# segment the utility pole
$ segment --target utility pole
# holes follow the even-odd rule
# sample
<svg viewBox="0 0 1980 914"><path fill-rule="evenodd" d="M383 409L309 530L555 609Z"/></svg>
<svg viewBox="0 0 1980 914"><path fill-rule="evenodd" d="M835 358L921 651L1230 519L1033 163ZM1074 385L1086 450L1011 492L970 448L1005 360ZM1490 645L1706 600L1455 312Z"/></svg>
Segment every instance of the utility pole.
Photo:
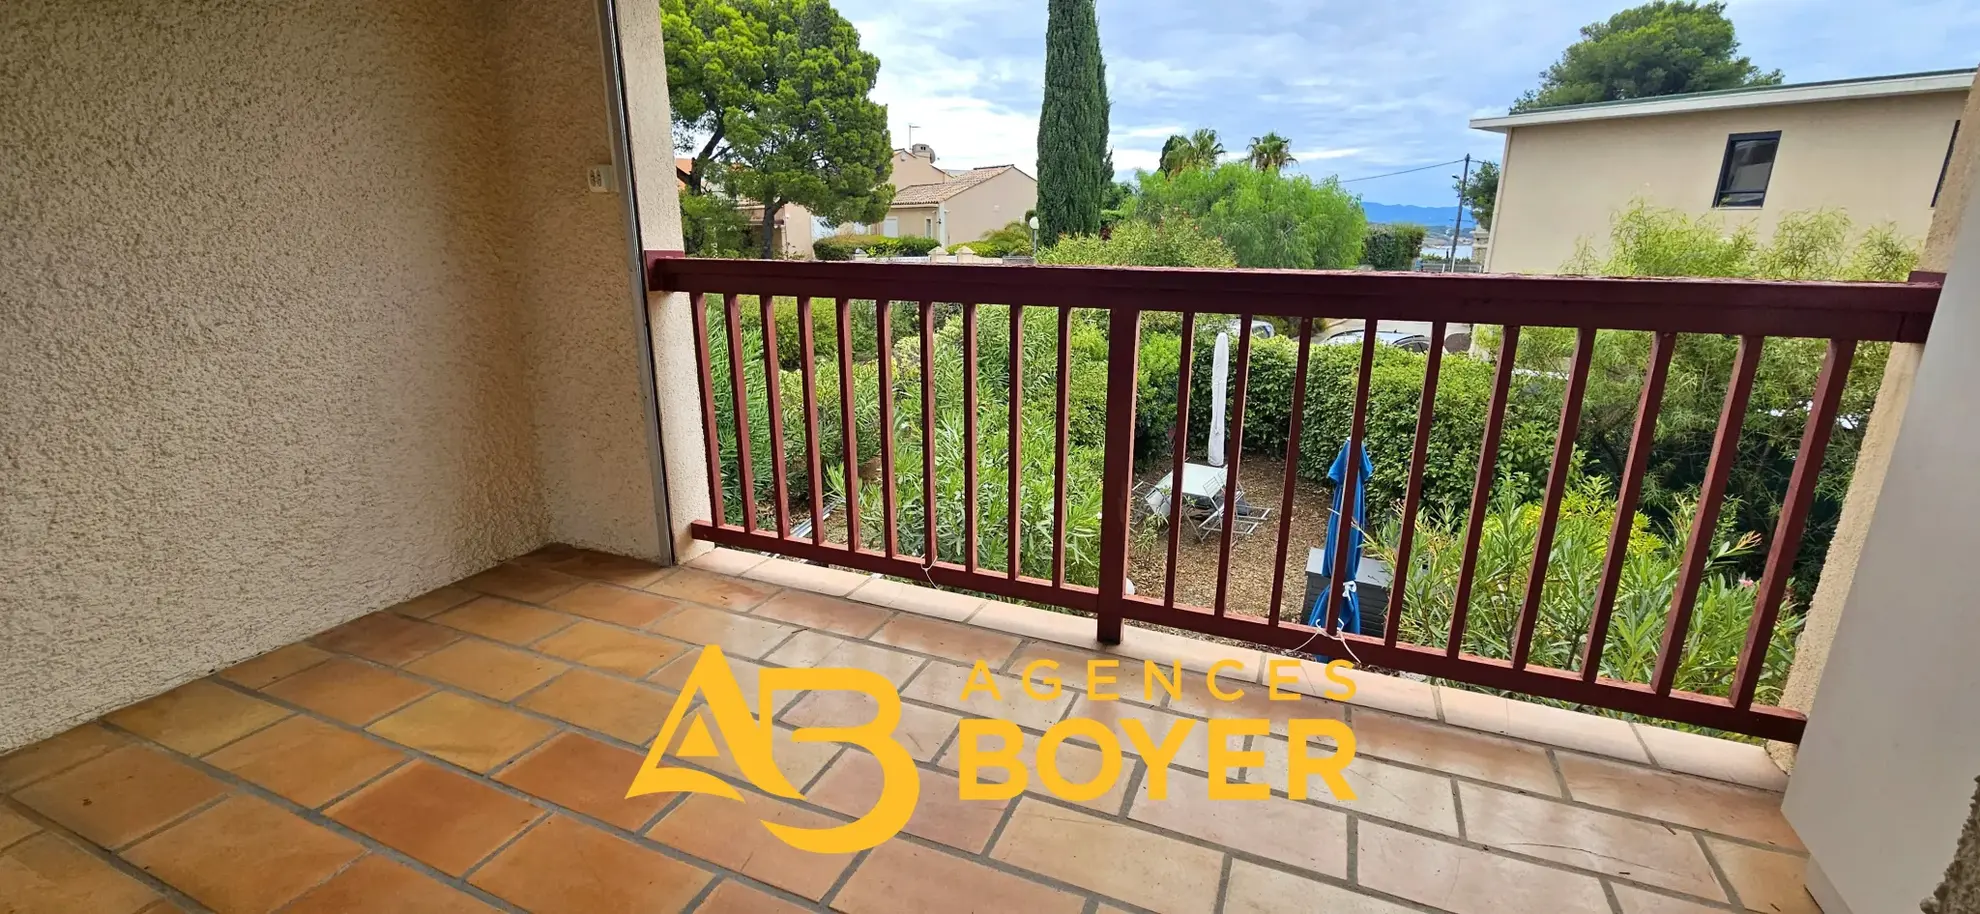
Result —
<svg viewBox="0 0 1980 914"><path fill-rule="evenodd" d="M1462 222L1465 204L1465 192L1468 181L1470 162L1470 157L1468 153L1464 157L1463 175L1459 176L1457 215L1452 234L1446 272L1455 272L1458 237L1461 231Z"/></svg>

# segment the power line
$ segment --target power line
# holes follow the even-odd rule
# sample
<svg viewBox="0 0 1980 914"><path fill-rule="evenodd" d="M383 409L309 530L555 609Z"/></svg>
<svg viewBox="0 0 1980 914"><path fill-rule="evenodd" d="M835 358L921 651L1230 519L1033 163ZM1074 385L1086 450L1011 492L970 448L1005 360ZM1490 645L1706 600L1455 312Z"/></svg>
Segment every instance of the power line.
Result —
<svg viewBox="0 0 1980 914"><path fill-rule="evenodd" d="M1411 168L1393 172L1344 180L1337 183L1343 184L1378 179L1443 167L1453 164L1458 164L1465 159L1459 159Z"/></svg>

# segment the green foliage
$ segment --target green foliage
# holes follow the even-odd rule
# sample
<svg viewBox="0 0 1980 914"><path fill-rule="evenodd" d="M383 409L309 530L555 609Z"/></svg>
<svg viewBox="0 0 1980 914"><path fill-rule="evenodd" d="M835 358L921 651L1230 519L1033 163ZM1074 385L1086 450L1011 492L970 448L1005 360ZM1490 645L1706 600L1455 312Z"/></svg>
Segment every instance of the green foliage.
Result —
<svg viewBox="0 0 1980 914"><path fill-rule="evenodd" d="M1103 231L1117 224L1125 218L1131 205L1135 190L1134 185L1128 182L1111 180L1111 176L1109 181L1102 194L1102 216L1101 225Z"/></svg>
<svg viewBox="0 0 1980 914"><path fill-rule="evenodd" d="M1253 137L1248 148L1248 160L1252 167L1261 171L1277 171L1285 166L1298 162L1291 153L1290 140L1274 132L1269 132L1261 137Z"/></svg>
<svg viewBox="0 0 1980 914"><path fill-rule="evenodd" d="M1599 257L1585 238L1569 271L1624 276L1692 276L1810 280L1902 280L1917 262L1918 246L1885 225L1854 236L1848 218L1834 210L1782 214L1773 237L1763 243L1747 226L1727 233L1716 219L1649 207L1639 201L1614 217L1608 253ZM1807 405L1828 343L1820 339L1772 338L1766 341L1728 485L1729 513L1740 530L1771 530L1804 432ZM1644 492L1646 509L1669 518L1702 480L1738 345L1731 337L1684 333L1677 338ZM1650 350L1650 335L1642 332L1605 331L1597 335L1578 445L1589 455L1592 471L1620 479ZM1839 413L1848 420L1834 428L1795 572L1811 587L1832 534L1888 356L1888 344L1859 344ZM1573 346L1573 330L1529 327L1521 336L1518 364L1537 371L1562 371ZM1737 558L1749 572L1758 573L1761 555L1743 554ZM1486 332L1480 341L1493 346L1494 334Z"/></svg>
<svg viewBox="0 0 1980 914"><path fill-rule="evenodd" d="M1384 271L1407 271L1420 255L1427 229L1419 225L1402 223L1368 226L1364 244L1362 262Z"/></svg>
<svg viewBox="0 0 1980 914"><path fill-rule="evenodd" d="M1063 475L1067 483L1066 558L1068 581L1090 587L1096 583L1102 441L1107 405L1104 334L1088 313L1070 325L1069 454L1064 474L1055 465L1057 346L1055 309L1031 308L1025 311L1025 371L1020 428L1020 567L1027 576L1048 577L1053 544L1051 506L1054 481ZM794 518L808 513L814 483L824 500L847 492L835 307L813 307L817 347L814 377L822 473L815 484L809 470L798 315L794 299L776 299L773 304L779 347L779 414L782 424L789 510ZM743 513L735 415L740 398L749 432L753 491L759 528L774 523L773 446L760 305L753 297L739 300L743 388L739 399L728 378L729 347L722 301L712 295L706 302L717 431L727 521L740 524ZM1009 310L998 305L979 308L978 453L978 560L984 567L1005 568L1008 554ZM935 337L936 506L933 512L940 560L961 563L964 556L963 352L960 321L952 309L938 309L941 321ZM893 365L898 539L908 551L919 552L929 524L922 473L920 342L914 337L919 311L914 303L895 303ZM882 435L874 305L862 300L850 304L853 406L863 543L877 551L883 542L879 452Z"/></svg>
<svg viewBox="0 0 1980 914"><path fill-rule="evenodd" d="M708 190L704 183L714 171L710 168L728 137L727 122L730 112L753 108L774 86L772 19L765 7L740 5L733 0L661 0L662 27L666 35L666 59L670 105L677 148L691 149L692 138L704 138L690 169L680 174L688 196L700 196Z"/></svg>
<svg viewBox="0 0 1980 914"><path fill-rule="evenodd" d="M1649 97L1780 83L1780 71L1763 72L1747 58L1733 56L1738 47L1733 25L1724 15L1724 2L1695 3L1684 0L1657 0L1616 13L1605 21L1583 26L1580 38L1542 75L1542 86L1521 96L1511 108L1515 112L1565 105Z"/></svg>
<svg viewBox="0 0 1980 914"><path fill-rule="evenodd" d="M1606 479L1577 476L1563 499L1549 556L1531 651L1531 663L1563 670L1578 670L1584 652L1616 506ZM1465 651L1494 659L1510 659L1528 583L1542 507L1532 490L1511 477L1499 480L1476 547L1476 578L1468 606ZM1688 503L1673 518L1674 523L1654 531L1640 514L1626 549L1620 585L1602 655L1600 676L1639 684L1650 681L1676 584L1692 507ZM1758 548L1757 535L1734 537L1718 530L1677 671L1676 689L1726 697L1752 613L1757 587L1737 573L1736 560ZM1463 514L1436 510L1418 518L1405 588L1401 635L1405 642L1442 645L1448 633L1466 543ZM1756 704L1778 703L1803 617L1789 605L1781 615L1763 662ZM1393 563L1401 525L1393 518L1370 533L1369 552Z"/></svg>
<svg viewBox="0 0 1980 914"><path fill-rule="evenodd" d="M1227 267L1237 266L1235 254L1225 245L1189 218L1175 217L1156 223L1135 220L1117 225L1109 238L1096 235L1073 235L1063 238L1055 245L1037 252L1038 263L1100 265Z"/></svg>
<svg viewBox="0 0 1980 914"><path fill-rule="evenodd" d="M1038 133L1038 213L1041 244L1050 245L1063 235L1094 233L1100 229L1103 191L1112 180L1108 139L1109 106L1094 0L1048 0L1044 89Z"/></svg>
<svg viewBox="0 0 1980 914"><path fill-rule="evenodd" d="M813 256L820 261L844 261L853 259L856 250L864 250L871 257L918 256L927 255L940 245L935 238L924 236L889 237L877 235L833 235L813 241Z"/></svg>
<svg viewBox="0 0 1980 914"><path fill-rule="evenodd" d="M739 212L733 200L719 195L696 195L683 193L679 200L682 216L684 247L688 255L706 257L742 257L748 248L749 225L745 216Z"/></svg>
<svg viewBox="0 0 1980 914"><path fill-rule="evenodd" d="M1199 128L1188 136L1179 134L1173 135L1166 140L1160 155L1159 166L1160 173L1173 176L1189 170L1208 170L1218 167L1219 159L1227 152L1215 130L1208 128Z"/></svg>
<svg viewBox="0 0 1980 914"><path fill-rule="evenodd" d="M858 31L824 0L662 0L670 92L677 138L707 136L686 179L690 197L707 193L706 181L719 181L731 196L764 203L760 256L772 256L772 219L786 203L798 203L831 222L878 219L891 200L891 149L885 107L869 100L879 69L879 58L860 49Z"/></svg>
<svg viewBox="0 0 1980 914"><path fill-rule="evenodd" d="M1424 502L1459 511L1471 495L1493 377L1493 365L1461 353L1443 356L1424 477ZM1369 490L1370 509L1399 500L1406 487L1427 356L1379 345L1373 367L1365 429L1366 447L1375 467ZM1359 369L1360 347L1315 345L1311 348L1303 413L1298 474L1320 483L1348 434ZM1242 445L1243 453L1283 457L1290 427L1292 390L1298 355L1296 336L1252 339ZM1142 462L1168 460L1173 432L1179 340L1174 327L1150 325L1142 334L1137 456ZM1561 381L1544 376L1530 376L1510 400L1497 464L1506 472L1532 478L1543 474L1552 454ZM1211 374L1215 335L1228 324L1218 316L1200 315L1193 356L1190 429L1187 439L1191 454L1202 454L1206 446L1212 398ZM1239 340L1232 339L1232 358L1235 363ZM1234 402L1226 401L1227 416L1233 415Z"/></svg>
<svg viewBox="0 0 1980 914"><path fill-rule="evenodd" d="M1032 254L1031 231L1024 222L1015 220L1002 227L985 234L981 239L950 245L951 253L966 247L979 256L990 257L1002 257L1016 255L1028 255Z"/></svg>
<svg viewBox="0 0 1980 914"><path fill-rule="evenodd" d="M1727 231L1721 218L1711 215L1692 216L1675 209L1653 207L1639 198L1612 217L1608 252L1598 255L1592 239L1578 238L1574 255L1561 272L1579 275L1626 276L1673 276L1802 280L1903 281L1916 264L1919 250L1916 242L1901 235L1889 224L1874 226L1852 240L1852 220L1838 210L1788 212L1781 216L1771 239L1763 243L1749 224Z"/></svg>
<svg viewBox="0 0 1980 914"><path fill-rule="evenodd" d="M1468 179L1461 177L1455 184L1464 202L1470 206L1477 225L1489 230L1493 216L1500 175L1498 163L1489 161L1477 162Z"/></svg>
<svg viewBox="0 0 1980 914"><path fill-rule="evenodd" d="M1139 193L1133 210L1136 220L1165 221L1179 214L1193 219L1235 251L1238 266L1307 269L1347 268L1359 262L1366 221L1358 200L1330 178L1317 183L1305 176L1287 177L1275 172L1260 172L1243 163L1229 163L1210 170L1191 168L1175 174L1141 173Z"/></svg>

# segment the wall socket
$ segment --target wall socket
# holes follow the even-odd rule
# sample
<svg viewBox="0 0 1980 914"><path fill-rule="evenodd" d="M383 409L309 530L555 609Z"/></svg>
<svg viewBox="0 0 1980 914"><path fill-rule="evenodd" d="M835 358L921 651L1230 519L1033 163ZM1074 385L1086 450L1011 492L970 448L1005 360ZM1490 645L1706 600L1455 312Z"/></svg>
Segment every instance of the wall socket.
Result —
<svg viewBox="0 0 1980 914"><path fill-rule="evenodd" d="M588 189L594 193L612 193L615 189L615 180L612 166L608 164L592 165L587 171L587 181Z"/></svg>

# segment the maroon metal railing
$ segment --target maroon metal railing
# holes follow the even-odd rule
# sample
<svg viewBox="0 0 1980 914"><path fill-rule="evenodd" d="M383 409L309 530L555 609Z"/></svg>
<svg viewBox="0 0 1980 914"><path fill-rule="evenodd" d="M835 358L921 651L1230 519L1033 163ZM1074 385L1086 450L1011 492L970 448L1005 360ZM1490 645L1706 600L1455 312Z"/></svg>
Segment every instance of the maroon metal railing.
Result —
<svg viewBox="0 0 1980 914"><path fill-rule="evenodd" d="M1277 648L1356 656L1371 665L1781 740L1798 740L1805 721L1797 712L1756 703L1755 696L1857 342L1923 342L1938 298L1936 283L1864 284L1071 267L1011 267L706 260L649 255L650 287L689 294L713 518L692 524L693 535L709 541L1094 613L1100 642L1118 642L1123 618L1167 625ZM1298 321L1299 335L1270 613L1264 619L1230 612L1227 602L1234 523L1221 524L1215 598L1208 608L1178 602L1175 573L1182 499L1171 498L1162 594L1127 593L1140 320L1144 311L1179 312L1186 340L1202 314L1270 315ZM1343 587L1329 589L1322 627L1279 619L1314 320L1323 318L1365 319L1348 443L1357 454L1365 436L1378 320L1430 321L1432 339L1412 447L1386 625L1378 636L1338 631ZM1724 698L1673 687L1766 337L1829 339L1738 665ZM1653 675L1647 683L1612 680L1599 674L1672 355L1678 333L1732 335L1740 342ZM1651 331L1652 345L1579 671L1535 665L1531 651L1552 540L1560 513L1597 330ZM1478 572L1476 555L1523 327L1565 327L1577 330L1531 566L1508 661L1464 652L1467 612ZM1503 326L1449 630L1442 644L1407 644L1399 635L1446 331L1452 321ZM734 409L741 523L727 520L710 337L703 296L720 295L728 341L726 388L746 389L738 291L760 298L766 383L777 405L777 357L772 296L796 297L801 321L804 424L813 517L809 538L791 537L781 409L771 407L773 528L758 525L747 409ZM891 304L919 305L920 412L924 543L903 543L898 536L893 358L880 358L881 551L863 547L851 358L853 310L872 302L881 352L892 353ZM1107 311L1108 388L1096 588L1066 582L1069 323L1073 308ZM1049 578L1026 576L1019 566L1021 523L1020 437L1024 307L1057 310L1057 418ZM986 568L979 555L977 309L986 302L1010 306L1008 351L1009 405L1005 568ZM937 559L935 333L936 303L959 303L964 361L962 563ZM836 307L847 542L833 541L822 527L813 298L830 298ZM1239 336L1225 491L1236 491L1251 335ZM1193 371L1191 345L1179 354L1176 444L1184 444ZM1339 533L1328 545L1339 568L1348 543ZM1349 459L1343 487L1352 490L1359 461ZM1170 467L1180 480L1184 449L1178 445Z"/></svg>

